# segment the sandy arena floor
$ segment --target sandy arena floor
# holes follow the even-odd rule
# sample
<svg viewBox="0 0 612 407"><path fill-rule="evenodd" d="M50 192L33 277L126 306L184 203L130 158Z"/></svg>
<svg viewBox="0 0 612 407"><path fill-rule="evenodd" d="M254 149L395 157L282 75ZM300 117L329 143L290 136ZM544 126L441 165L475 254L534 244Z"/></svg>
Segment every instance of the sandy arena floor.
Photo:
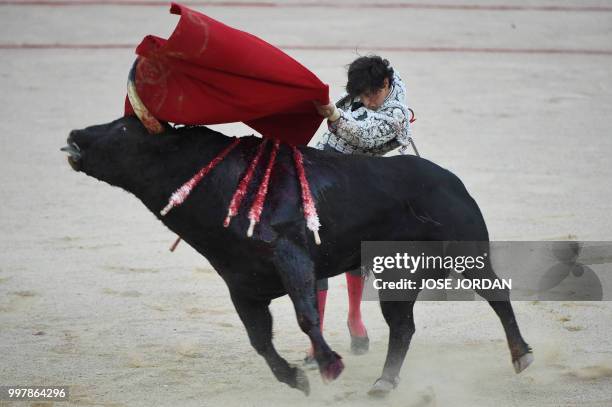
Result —
<svg viewBox="0 0 612 407"><path fill-rule="evenodd" d="M316 371L308 371L313 394L309 397L276 382L263 360L251 348L222 281L203 258L184 243L173 255L166 250L175 237L131 195L71 171L59 150L70 130L116 119L122 112L126 75L133 59L133 47L149 32L167 37L177 21L163 4L6 2L0 0L0 195L0 385L70 385L72 393L71 405L128 406L423 406L612 406L612 303L515 303L515 310L524 335L535 351L536 362L520 376L514 375L500 323L485 303L418 303L415 309L417 328L398 389L385 401L373 401L364 394L382 370L388 332L375 302L363 303L364 317L372 340L371 353L360 357L349 355L346 322L347 303L344 277L333 279L326 314L326 338L345 359L346 370L336 382L324 386ZM294 2L198 4L194 8L282 47L330 85L335 96L341 92L345 77L344 66L358 55L376 51L389 59L408 85L409 103L416 111L415 136L421 154L458 174L481 206L493 240L610 240L612 231L612 136L612 1L444 0L443 4L337 0L323 3ZM298 328L287 297L273 302L276 347L289 361L300 362L308 341ZM233 136L251 132L242 125L225 125L223 131Z"/></svg>

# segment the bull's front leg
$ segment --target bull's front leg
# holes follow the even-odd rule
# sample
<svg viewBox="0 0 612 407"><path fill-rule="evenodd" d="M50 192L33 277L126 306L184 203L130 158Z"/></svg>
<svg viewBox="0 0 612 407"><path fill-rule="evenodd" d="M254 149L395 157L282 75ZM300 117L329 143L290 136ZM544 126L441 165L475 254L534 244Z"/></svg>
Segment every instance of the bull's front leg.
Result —
<svg viewBox="0 0 612 407"><path fill-rule="evenodd" d="M320 327L315 284L316 280L313 262L302 247L286 239L280 239L276 244L274 256L274 264L283 282L284 286L294 305L298 323L301 329L310 338L314 351L314 356L318 364L321 375L325 382L336 379L344 368L341 357L330 348L323 338Z"/></svg>
<svg viewBox="0 0 612 407"><path fill-rule="evenodd" d="M280 381L309 395L310 389L307 377L302 370L287 363L287 361L278 354L272 343L272 317L269 310L270 301L259 301L246 298L230 291L232 301L247 331L250 342L253 347L266 361L276 378Z"/></svg>

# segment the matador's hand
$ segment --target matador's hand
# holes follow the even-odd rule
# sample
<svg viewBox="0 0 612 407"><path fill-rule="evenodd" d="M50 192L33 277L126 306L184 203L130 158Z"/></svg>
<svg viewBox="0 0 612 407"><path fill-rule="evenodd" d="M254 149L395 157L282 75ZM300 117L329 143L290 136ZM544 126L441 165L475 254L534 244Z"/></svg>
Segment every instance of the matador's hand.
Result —
<svg viewBox="0 0 612 407"><path fill-rule="evenodd" d="M312 101L318 113L332 122L336 121L340 117L340 113L333 102L326 105L322 105L319 101Z"/></svg>

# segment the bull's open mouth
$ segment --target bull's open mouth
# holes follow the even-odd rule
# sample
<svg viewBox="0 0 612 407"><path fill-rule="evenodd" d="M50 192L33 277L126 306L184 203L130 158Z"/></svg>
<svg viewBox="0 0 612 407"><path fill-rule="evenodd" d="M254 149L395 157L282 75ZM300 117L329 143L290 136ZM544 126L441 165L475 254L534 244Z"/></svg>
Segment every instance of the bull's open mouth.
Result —
<svg viewBox="0 0 612 407"><path fill-rule="evenodd" d="M67 159L69 164L75 171L79 171L81 167L81 151L78 145L73 141L72 142L69 137L67 141L68 144L59 150L68 153Z"/></svg>

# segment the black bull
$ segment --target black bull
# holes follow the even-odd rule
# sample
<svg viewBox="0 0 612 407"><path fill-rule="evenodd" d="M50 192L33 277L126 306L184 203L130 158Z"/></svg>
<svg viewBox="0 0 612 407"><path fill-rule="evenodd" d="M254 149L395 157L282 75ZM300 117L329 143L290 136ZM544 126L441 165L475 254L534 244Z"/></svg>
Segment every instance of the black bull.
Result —
<svg viewBox="0 0 612 407"><path fill-rule="evenodd" d="M368 240L439 241L473 241L488 242L488 233L479 208L458 178L450 172L425 159L412 156L381 158L330 153L302 147L306 170L321 222L321 245L317 246L306 227L301 204L301 193L290 148L281 146L272 174L263 214L252 238L245 235L248 225L245 213L253 198L256 186L249 187L242 211L226 229L222 224L232 195L261 140L254 137L245 138L199 185L184 203L162 218L159 213L173 192L231 142L230 138L204 127L167 128L163 134L150 136L137 118L122 118L110 123L71 132L68 142L69 161L74 169L132 193L169 228L180 236L206 258L227 284L234 305L247 331L252 346L264 358L278 380L308 393L308 380L301 370L288 364L276 351L272 343L272 318L268 308L272 299L288 294L292 300L300 328L311 340L323 379L335 379L343 369L341 358L326 343L319 328L315 288L316 278L330 277L358 267L360 263L360 242ZM413 301L395 302L381 301L381 310L390 329L388 352L381 377L372 388L371 393L385 393L397 385L399 372L415 329L413 318ZM521 336L511 305L506 296L506 301L488 301L503 324L516 373L526 368L532 359L530 349ZM260 179L264 169L258 167L254 180Z"/></svg>

